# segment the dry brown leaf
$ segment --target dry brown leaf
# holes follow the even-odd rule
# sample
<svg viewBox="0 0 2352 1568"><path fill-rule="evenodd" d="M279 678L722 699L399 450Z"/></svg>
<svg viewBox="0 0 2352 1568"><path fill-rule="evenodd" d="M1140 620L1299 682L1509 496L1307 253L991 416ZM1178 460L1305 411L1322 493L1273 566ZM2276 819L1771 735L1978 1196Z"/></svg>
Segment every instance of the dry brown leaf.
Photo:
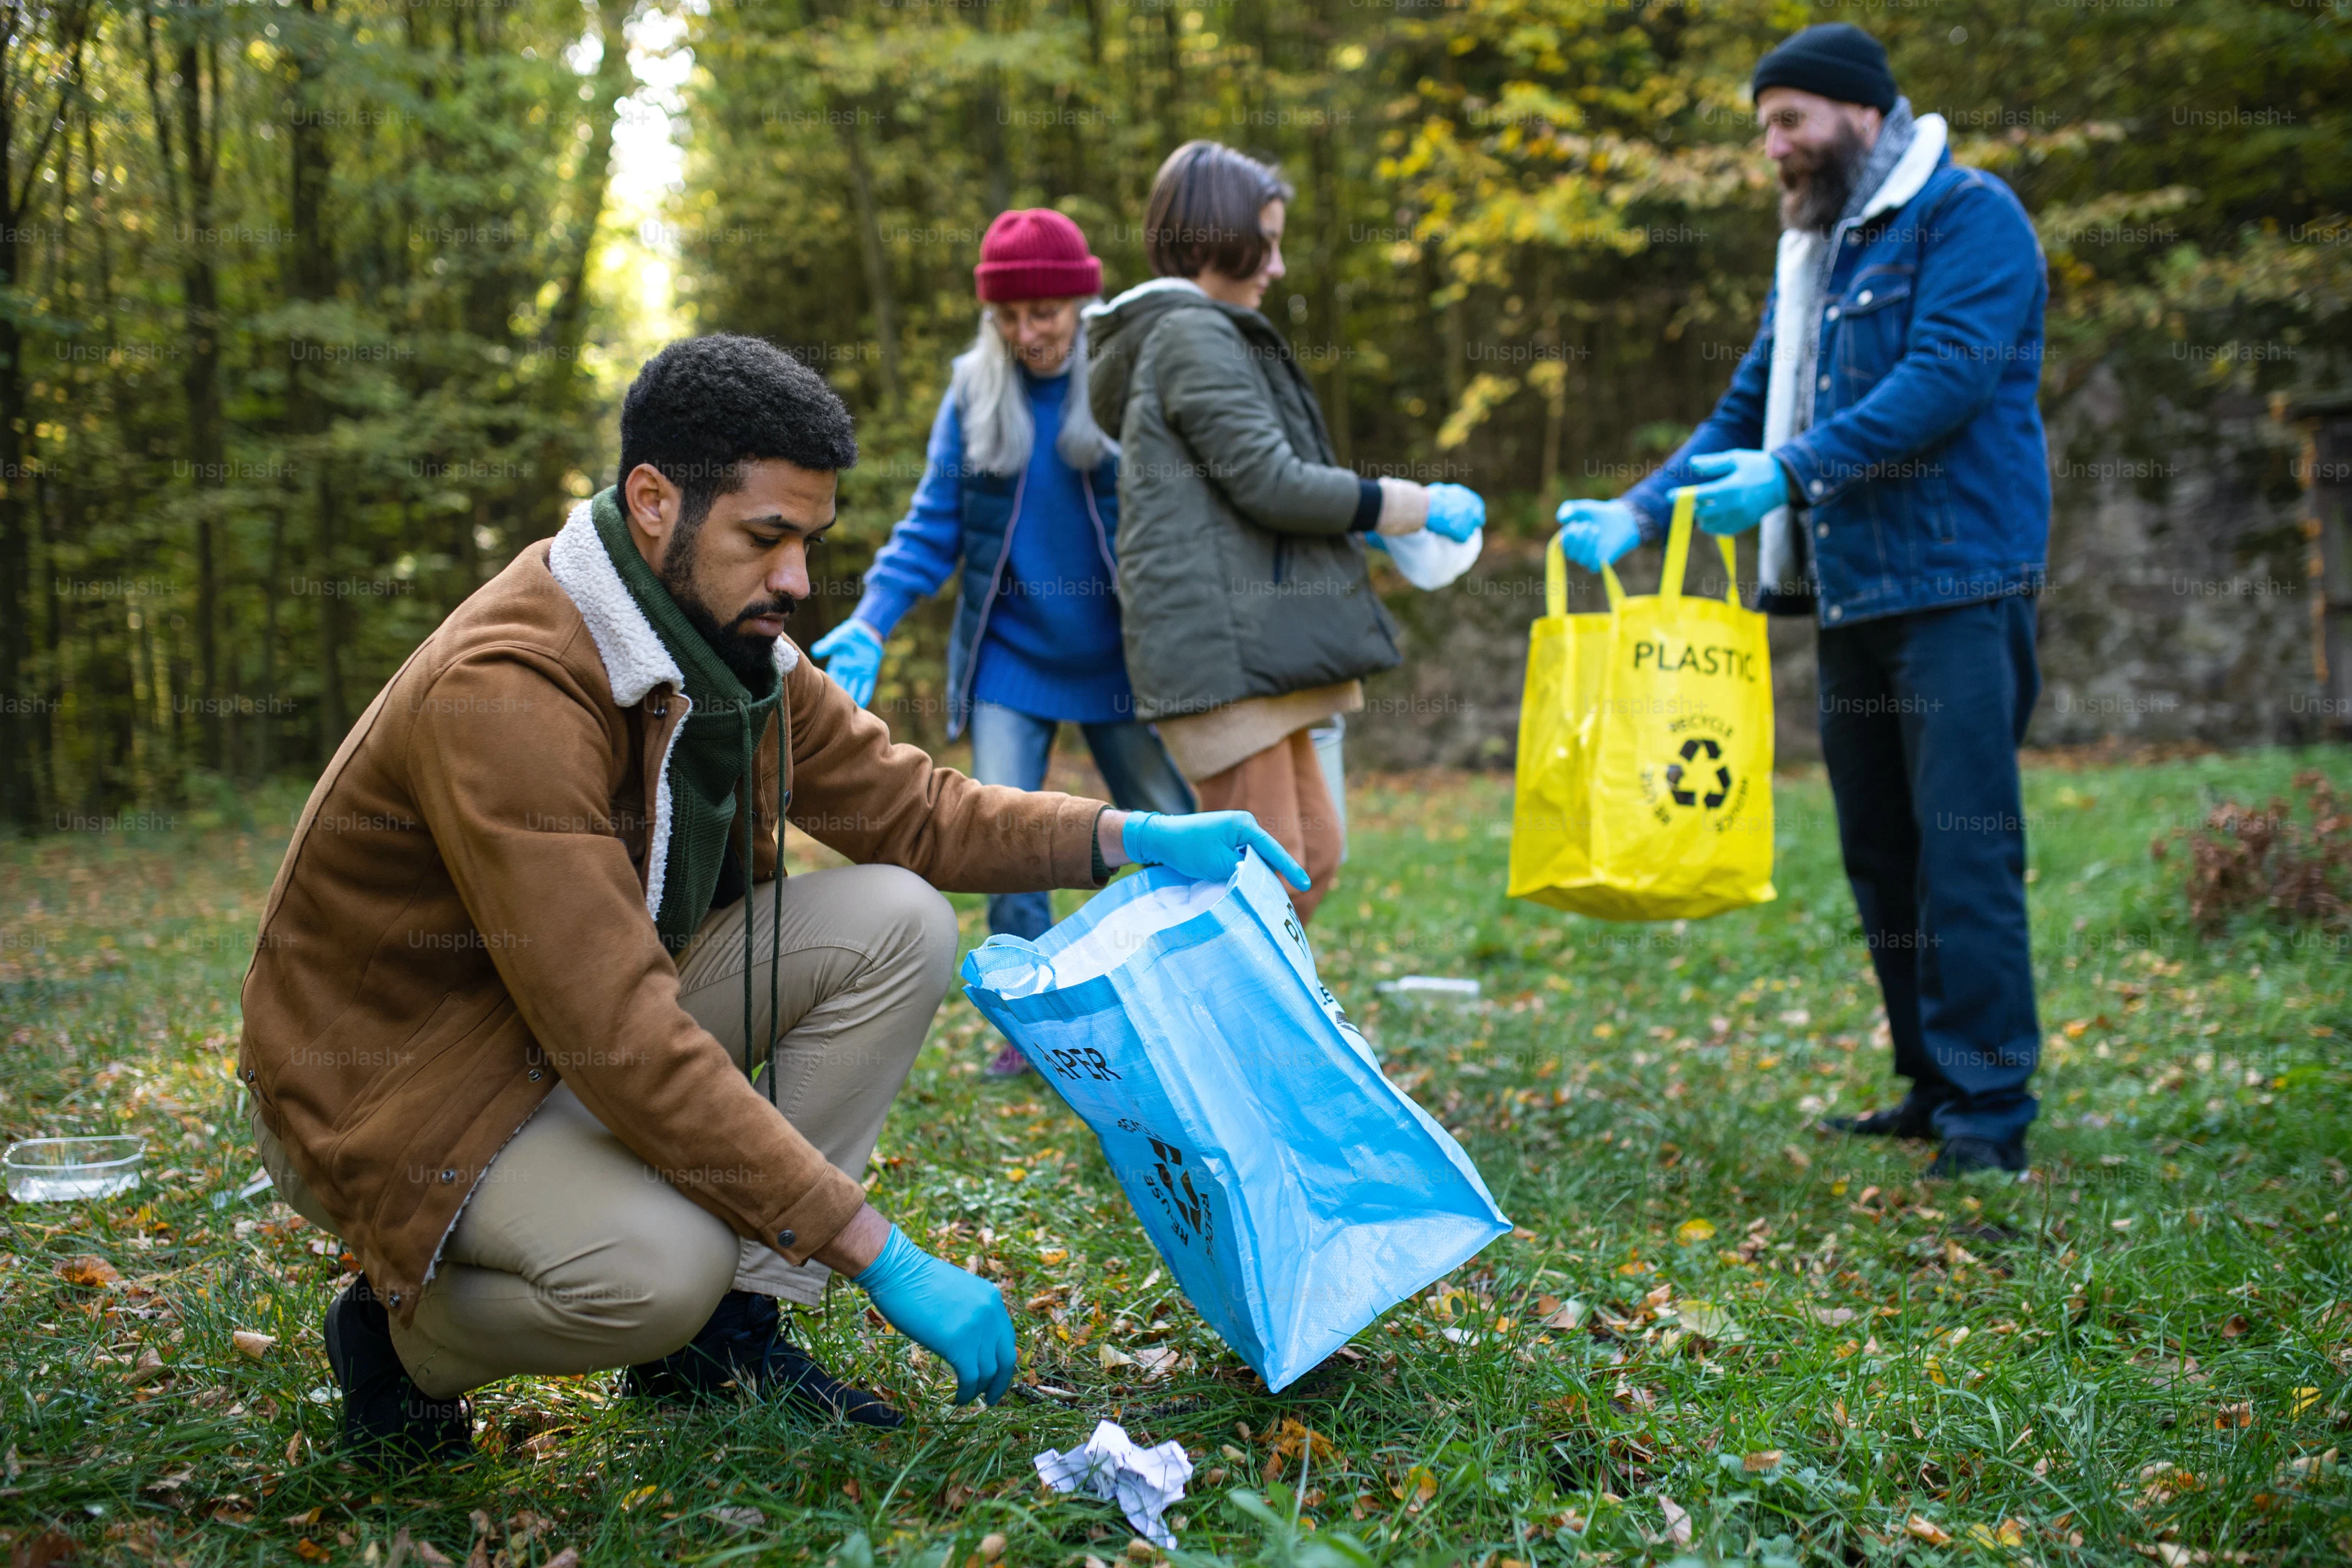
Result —
<svg viewBox="0 0 2352 1568"><path fill-rule="evenodd" d="M233 1331L231 1338L236 1350L251 1360L262 1360L277 1342L277 1337L253 1331L239 1330Z"/></svg>
<svg viewBox="0 0 2352 1568"><path fill-rule="evenodd" d="M1667 1539L1677 1546L1688 1546L1692 1539L1692 1528L1687 1511L1669 1498L1661 1495L1658 1500L1665 1521Z"/></svg>
<svg viewBox="0 0 2352 1568"><path fill-rule="evenodd" d="M1905 1529L1908 1534L1927 1543L1939 1547L1949 1545L1954 1538L1933 1521L1919 1514L1912 1514L1906 1521Z"/></svg>
<svg viewBox="0 0 2352 1568"><path fill-rule="evenodd" d="M547 1561L543 1568L578 1568L580 1558L576 1548L566 1547Z"/></svg>
<svg viewBox="0 0 2352 1568"><path fill-rule="evenodd" d="M1758 1474L1769 1472L1778 1468L1782 1461L1783 1454L1781 1450L1773 1449L1748 1452L1743 1457L1743 1468L1746 1473Z"/></svg>
<svg viewBox="0 0 2352 1568"><path fill-rule="evenodd" d="M168 1369L158 1352L151 1346L142 1350L131 1370L127 1375L127 1381L133 1386L141 1385L167 1374Z"/></svg>
<svg viewBox="0 0 2352 1568"><path fill-rule="evenodd" d="M58 1267L57 1273L67 1284L89 1289L113 1289L122 1284L122 1276L109 1261L96 1255L87 1254L78 1256Z"/></svg>

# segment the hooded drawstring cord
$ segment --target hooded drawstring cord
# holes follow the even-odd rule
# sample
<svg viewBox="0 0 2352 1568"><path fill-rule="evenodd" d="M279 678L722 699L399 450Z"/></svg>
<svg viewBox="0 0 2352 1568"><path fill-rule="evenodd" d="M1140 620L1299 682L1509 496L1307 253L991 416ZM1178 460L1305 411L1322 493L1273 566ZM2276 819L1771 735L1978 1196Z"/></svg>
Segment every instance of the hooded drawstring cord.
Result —
<svg viewBox="0 0 2352 1568"><path fill-rule="evenodd" d="M751 712L773 705L777 721L776 847L778 863L772 881L770 964L769 1029L762 1060L767 1068L767 1093L772 1106L776 1104L776 1071L773 1054L778 1037L783 823L790 795L784 786L785 739L782 719L782 682L780 676L775 695L769 700L744 703L738 713L745 770L740 777L746 806L741 855L744 908L742 963L744 1066L748 1079L757 1085L759 1074L753 1064L752 1045L754 1013L752 976L755 952L755 912L750 901L755 889L756 804L756 740L751 731Z"/></svg>

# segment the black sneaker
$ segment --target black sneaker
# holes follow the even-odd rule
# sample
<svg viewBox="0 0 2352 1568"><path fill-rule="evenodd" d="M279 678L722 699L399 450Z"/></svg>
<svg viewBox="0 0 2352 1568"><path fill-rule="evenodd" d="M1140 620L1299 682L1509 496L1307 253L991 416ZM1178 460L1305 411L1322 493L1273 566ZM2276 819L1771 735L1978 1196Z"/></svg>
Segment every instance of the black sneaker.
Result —
<svg viewBox="0 0 2352 1568"><path fill-rule="evenodd" d="M2029 1168L2022 1139L2002 1143L1977 1137L1960 1136L1947 1140L1923 1175L1929 1179L1947 1179L1986 1171L2021 1173Z"/></svg>
<svg viewBox="0 0 2352 1568"><path fill-rule="evenodd" d="M840 1382L782 1333L780 1310L773 1298L740 1290L729 1290L694 1341L663 1359L628 1367L624 1390L634 1396L667 1400L710 1398L735 1388L780 1397L820 1415L885 1429L902 1426L905 1415L877 1394Z"/></svg>
<svg viewBox="0 0 2352 1568"><path fill-rule="evenodd" d="M363 1273L331 1303L325 1315L324 1334L328 1361L343 1394L343 1447L352 1457L371 1460L417 1460L456 1458L472 1451L470 1405L463 1398L431 1400L417 1388L400 1361L390 1334L388 1315Z"/></svg>
<svg viewBox="0 0 2352 1568"><path fill-rule="evenodd" d="M1890 1137L1925 1140L1934 1138L1932 1119L1936 1102L1910 1093L1895 1107L1855 1116L1823 1117L1815 1124L1820 1131L1851 1135Z"/></svg>

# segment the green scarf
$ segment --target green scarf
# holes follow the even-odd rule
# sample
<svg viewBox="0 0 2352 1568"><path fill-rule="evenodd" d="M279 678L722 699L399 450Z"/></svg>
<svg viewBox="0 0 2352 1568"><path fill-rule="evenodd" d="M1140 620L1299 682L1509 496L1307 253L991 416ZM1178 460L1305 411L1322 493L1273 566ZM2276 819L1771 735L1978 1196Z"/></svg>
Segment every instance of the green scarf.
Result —
<svg viewBox="0 0 2352 1568"><path fill-rule="evenodd" d="M712 909L745 895L751 887L751 809L740 809L745 826L739 844L732 844L740 801L750 798L757 742L781 696L781 681L769 670L762 692L749 690L683 614L632 539L614 489L595 495L590 510L600 539L627 589L681 670L691 709L671 749L667 770L671 799L670 826L662 897L655 924L663 945L674 956L681 954Z"/></svg>

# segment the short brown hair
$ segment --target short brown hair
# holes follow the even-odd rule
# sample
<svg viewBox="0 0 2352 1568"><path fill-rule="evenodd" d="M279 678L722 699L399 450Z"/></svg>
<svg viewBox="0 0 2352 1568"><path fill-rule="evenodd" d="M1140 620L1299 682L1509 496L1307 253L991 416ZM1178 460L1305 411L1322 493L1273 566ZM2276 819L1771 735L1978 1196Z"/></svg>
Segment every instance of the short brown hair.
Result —
<svg viewBox="0 0 2352 1568"><path fill-rule="evenodd" d="M1295 192L1275 167L1213 141L1193 140L1171 153L1155 175L1147 207L1145 233L1148 258L1155 274L1190 279L1208 268L1233 278L1253 277L1265 262L1269 247L1259 226L1259 213L1270 201L1292 199Z"/></svg>

